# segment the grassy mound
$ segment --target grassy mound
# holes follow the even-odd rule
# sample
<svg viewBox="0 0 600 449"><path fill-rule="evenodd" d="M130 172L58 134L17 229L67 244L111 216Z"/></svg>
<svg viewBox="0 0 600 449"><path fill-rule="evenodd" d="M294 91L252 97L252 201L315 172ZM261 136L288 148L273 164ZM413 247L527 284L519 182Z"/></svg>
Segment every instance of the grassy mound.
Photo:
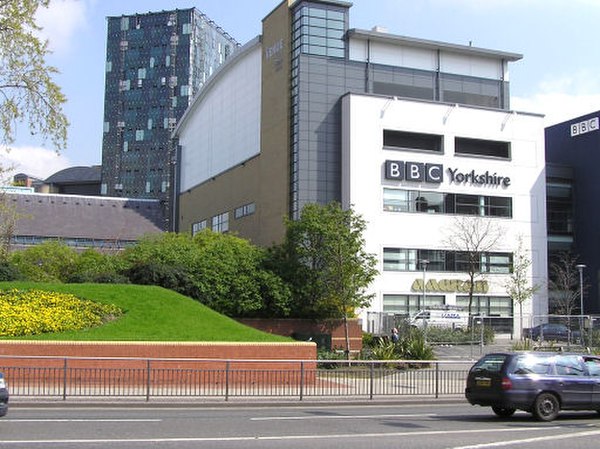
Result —
<svg viewBox="0 0 600 449"><path fill-rule="evenodd" d="M234 320L217 313L194 300L169 290L152 286L101 284L53 284L22 282L0 282L0 289L4 290L16 288L21 290L32 289L73 294L80 298L103 304L116 306L123 311L123 315L100 326L77 331L50 333L24 337L17 337L18 339L41 340L108 341L210 341L233 342L288 342L292 339L262 332L239 323Z"/></svg>

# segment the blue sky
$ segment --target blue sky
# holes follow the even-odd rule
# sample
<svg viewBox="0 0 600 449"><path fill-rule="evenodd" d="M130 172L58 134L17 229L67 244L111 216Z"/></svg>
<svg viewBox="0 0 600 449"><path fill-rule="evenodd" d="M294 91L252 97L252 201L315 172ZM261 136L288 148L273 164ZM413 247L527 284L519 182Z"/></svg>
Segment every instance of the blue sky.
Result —
<svg viewBox="0 0 600 449"><path fill-rule="evenodd" d="M448 42L523 54L523 59L510 65L511 109L546 114L546 126L600 109L600 50L598 46L598 27L600 23L600 0L354 0L350 13L351 28L369 29L380 26L397 35ZM0 155L0 164L13 166L15 172L23 172L43 178L67 166L100 164L101 160L106 29L106 17L179 8L197 7L242 44L260 34L262 20L281 0L51 0L51 8L39 11L38 22L44 27L43 36L48 39L53 53L47 61L61 72L55 79L69 100L64 109L70 122L68 148L59 155L39 141L32 140L25 129L20 129L11 153Z"/></svg>

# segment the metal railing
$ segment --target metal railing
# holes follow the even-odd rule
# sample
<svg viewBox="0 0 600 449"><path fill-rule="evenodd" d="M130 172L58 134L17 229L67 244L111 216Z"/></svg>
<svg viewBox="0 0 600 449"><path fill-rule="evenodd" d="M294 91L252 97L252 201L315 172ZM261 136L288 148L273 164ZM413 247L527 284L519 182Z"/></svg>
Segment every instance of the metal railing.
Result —
<svg viewBox="0 0 600 449"><path fill-rule="evenodd" d="M4 374L12 398L24 397L51 398L62 400L73 398L138 398L148 401L159 398L221 398L226 401L235 397L308 399L306 398L327 398L372 399L396 396L424 396L434 398L463 394L466 376L473 361L410 361L404 360L382 361L297 360L287 361L275 360L159 359L16 357L0 356L0 369Z"/></svg>

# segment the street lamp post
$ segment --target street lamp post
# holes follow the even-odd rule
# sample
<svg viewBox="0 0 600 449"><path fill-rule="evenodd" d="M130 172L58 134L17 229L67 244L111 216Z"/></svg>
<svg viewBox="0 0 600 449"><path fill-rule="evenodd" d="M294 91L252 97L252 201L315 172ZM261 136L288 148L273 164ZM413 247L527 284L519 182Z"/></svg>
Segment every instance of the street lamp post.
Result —
<svg viewBox="0 0 600 449"><path fill-rule="evenodd" d="M426 272L429 261L428 259L423 259L421 261L420 260L423 272L422 301L421 309L426 307Z"/></svg>
<svg viewBox="0 0 600 449"><path fill-rule="evenodd" d="M580 302L580 337L583 341L584 332L583 334L583 316L584 312L583 299L583 271L586 267L586 265L584 264L577 264L576 267L577 268L579 272Z"/></svg>

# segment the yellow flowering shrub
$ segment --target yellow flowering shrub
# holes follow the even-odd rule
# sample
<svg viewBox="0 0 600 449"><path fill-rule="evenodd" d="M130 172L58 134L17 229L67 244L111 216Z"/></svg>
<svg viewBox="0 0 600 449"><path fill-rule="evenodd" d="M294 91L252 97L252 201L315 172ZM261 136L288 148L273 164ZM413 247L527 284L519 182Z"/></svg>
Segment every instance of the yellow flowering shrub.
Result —
<svg viewBox="0 0 600 449"><path fill-rule="evenodd" d="M72 294L37 290L22 290L13 289L0 292L0 337L16 337L84 329L100 325L109 320L122 314L121 310L116 306L97 303L92 301L81 299Z"/></svg>

